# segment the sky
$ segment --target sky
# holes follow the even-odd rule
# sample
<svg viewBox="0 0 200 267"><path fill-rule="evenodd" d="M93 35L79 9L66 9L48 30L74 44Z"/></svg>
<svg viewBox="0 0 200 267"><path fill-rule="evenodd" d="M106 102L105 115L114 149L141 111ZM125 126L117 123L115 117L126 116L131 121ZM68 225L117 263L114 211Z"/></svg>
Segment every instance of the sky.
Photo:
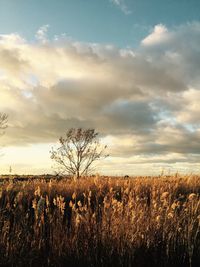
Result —
<svg viewBox="0 0 200 267"><path fill-rule="evenodd" d="M169 0L163 1L151 0L10 0L0 0L0 111L9 114L8 127L0 139L1 154L0 161L0 173L8 173L11 165L13 174L36 174L53 173L53 163L49 151L58 145L58 140L70 127L94 128L99 134L102 143L107 144L110 156L99 164L97 171L102 174L123 175L144 175L159 174L163 169L167 172L197 173L200 169L200 74L200 0Z"/></svg>

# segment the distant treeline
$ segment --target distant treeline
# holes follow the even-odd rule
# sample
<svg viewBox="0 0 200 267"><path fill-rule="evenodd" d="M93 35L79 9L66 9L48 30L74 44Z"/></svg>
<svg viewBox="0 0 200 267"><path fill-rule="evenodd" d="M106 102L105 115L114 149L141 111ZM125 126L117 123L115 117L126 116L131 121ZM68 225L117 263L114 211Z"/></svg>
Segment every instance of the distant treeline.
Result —
<svg viewBox="0 0 200 267"><path fill-rule="evenodd" d="M70 176L66 176L54 175L47 174L43 175L1 175L0 178L0 183L11 181L16 182L22 181L27 181L42 180L47 182L51 180L57 180L57 181L61 180L70 179Z"/></svg>

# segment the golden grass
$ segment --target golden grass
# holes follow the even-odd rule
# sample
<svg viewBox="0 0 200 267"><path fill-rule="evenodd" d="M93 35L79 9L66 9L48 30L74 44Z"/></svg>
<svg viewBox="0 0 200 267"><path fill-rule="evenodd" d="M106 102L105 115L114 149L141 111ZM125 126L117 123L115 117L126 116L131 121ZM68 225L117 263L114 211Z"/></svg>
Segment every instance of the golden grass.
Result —
<svg viewBox="0 0 200 267"><path fill-rule="evenodd" d="M7 181L1 184L0 195L0 266L129 266L160 266L200 266L200 176L174 176L125 178L92 177L84 178L76 182L68 180L57 181L53 179L49 181L39 179L21 182Z"/></svg>

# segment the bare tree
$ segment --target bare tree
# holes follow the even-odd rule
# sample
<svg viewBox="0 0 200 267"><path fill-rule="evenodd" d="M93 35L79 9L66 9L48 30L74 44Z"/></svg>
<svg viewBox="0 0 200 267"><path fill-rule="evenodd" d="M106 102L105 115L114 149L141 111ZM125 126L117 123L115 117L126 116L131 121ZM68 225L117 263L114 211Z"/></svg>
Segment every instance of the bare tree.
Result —
<svg viewBox="0 0 200 267"><path fill-rule="evenodd" d="M51 158L57 163L60 168L61 172L63 173L67 172L68 174L73 176L78 179L82 176L87 175L91 170L91 168L94 162L100 159L109 156L104 153L107 146L102 146L99 142L98 137L97 139L98 133L93 129L84 129L80 128L76 129L72 128L66 132L65 138L61 137L59 138L60 147L56 149L52 148L51 152Z"/></svg>
<svg viewBox="0 0 200 267"><path fill-rule="evenodd" d="M4 113L0 113L0 130L3 130L7 128L7 123L8 115Z"/></svg>
<svg viewBox="0 0 200 267"><path fill-rule="evenodd" d="M7 123L8 115L4 113L1 113L0 111L0 136L4 134L4 131L7 127ZM0 153L0 156L2 156L2 153Z"/></svg>

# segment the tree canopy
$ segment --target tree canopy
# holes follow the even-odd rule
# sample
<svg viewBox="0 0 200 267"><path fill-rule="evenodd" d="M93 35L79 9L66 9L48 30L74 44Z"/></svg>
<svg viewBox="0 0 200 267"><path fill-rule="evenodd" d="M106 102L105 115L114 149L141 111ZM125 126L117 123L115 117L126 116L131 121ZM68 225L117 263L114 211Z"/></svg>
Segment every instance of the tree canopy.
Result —
<svg viewBox="0 0 200 267"><path fill-rule="evenodd" d="M60 137L59 142L60 146L56 149L52 148L51 152L51 157L58 165L60 173L67 173L73 176L78 179L82 176L87 175L92 171L92 167L94 162L100 159L109 156L104 153L107 146L101 145L97 137L98 133L93 129L71 128L66 132L65 137Z"/></svg>

